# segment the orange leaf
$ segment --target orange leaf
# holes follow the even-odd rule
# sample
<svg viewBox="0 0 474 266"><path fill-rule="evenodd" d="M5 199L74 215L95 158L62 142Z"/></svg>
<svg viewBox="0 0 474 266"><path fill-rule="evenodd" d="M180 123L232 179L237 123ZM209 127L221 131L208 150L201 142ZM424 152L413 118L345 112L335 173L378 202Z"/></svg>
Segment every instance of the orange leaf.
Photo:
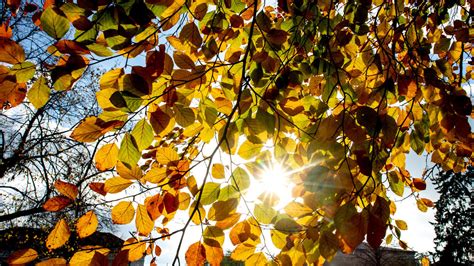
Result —
<svg viewBox="0 0 474 266"><path fill-rule="evenodd" d="M67 223L64 219L60 219L48 236L46 241L46 245L48 249L56 249L64 245L68 240L70 236L70 232Z"/></svg>
<svg viewBox="0 0 474 266"><path fill-rule="evenodd" d="M223 250L220 245L216 240L212 239L206 239L204 243L205 254L207 259L207 260L211 266L216 266L221 265L222 259L223 261L224 255Z"/></svg>
<svg viewBox="0 0 474 266"><path fill-rule="evenodd" d="M119 150L116 144L115 143L111 143L103 146L98 150L94 158L96 163L96 168L100 171L104 171L111 168L115 167L116 164L118 159Z"/></svg>
<svg viewBox="0 0 474 266"><path fill-rule="evenodd" d="M93 234L96 230L98 226L98 220L96 214L92 211L88 211L88 212L78 219L77 223L76 224L76 230L80 238L84 238L89 236Z"/></svg>
<svg viewBox="0 0 474 266"><path fill-rule="evenodd" d="M72 201L70 198L63 196L56 196L47 200L43 206L43 208L47 211L56 212L61 210L68 206L68 205L72 203Z"/></svg>
<svg viewBox="0 0 474 266"><path fill-rule="evenodd" d="M101 182L92 182L89 184L89 188L95 192L100 194L104 196L108 193L105 190L105 184Z"/></svg>
<svg viewBox="0 0 474 266"><path fill-rule="evenodd" d="M62 266L67 265L67 261L63 258L53 258L45 260L44 260L36 264L35 266Z"/></svg>
<svg viewBox="0 0 474 266"><path fill-rule="evenodd" d="M22 103L26 96L26 85L23 83L17 83L13 81L4 79L6 80L0 81L0 108L8 109L9 108L14 107ZM0 75L6 68L0 65Z"/></svg>
<svg viewBox="0 0 474 266"><path fill-rule="evenodd" d="M8 258L7 261L8 264L12 265L25 264L30 262L34 260L38 257L38 253L33 249L29 248L28 249L24 249L13 252Z"/></svg>
<svg viewBox="0 0 474 266"><path fill-rule="evenodd" d="M0 38L0 62L6 62L4 63L14 64L24 62L25 58L25 56L23 48L13 40L2 38Z"/></svg>
<svg viewBox="0 0 474 266"><path fill-rule="evenodd" d="M193 243L195 244L190 245L185 255L186 262L189 266L200 265L204 265L204 263L206 259L206 254L205 247L199 242Z"/></svg>
<svg viewBox="0 0 474 266"><path fill-rule="evenodd" d="M432 207L434 207L434 203L429 199L425 198L420 198L420 199L424 204L425 205L428 207L434 208Z"/></svg>
<svg viewBox="0 0 474 266"><path fill-rule="evenodd" d="M76 185L70 183L64 182L60 180L56 180L54 184L54 186L58 192L67 197L71 199L71 200L75 200L78 194L78 189Z"/></svg>

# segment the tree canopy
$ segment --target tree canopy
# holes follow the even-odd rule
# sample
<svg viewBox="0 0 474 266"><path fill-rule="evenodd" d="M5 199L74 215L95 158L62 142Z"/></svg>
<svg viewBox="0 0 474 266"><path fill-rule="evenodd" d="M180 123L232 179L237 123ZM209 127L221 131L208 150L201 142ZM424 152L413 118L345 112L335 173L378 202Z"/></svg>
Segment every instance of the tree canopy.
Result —
<svg viewBox="0 0 474 266"><path fill-rule="evenodd" d="M54 212L78 206L78 191L93 191L114 205L110 216L114 224L134 224L135 231L114 258L117 264L140 259L145 255L160 257L162 239L179 238L174 263L184 257L188 265L219 265L224 256L223 247L230 241L234 248L230 257L250 265L273 264L294 265L319 264L332 259L338 250L349 253L365 240L375 249L396 237L402 247L408 247L400 238L406 222L393 219L396 209L395 200L408 195L423 212L434 204L418 194L426 189L425 176L413 177L406 168L406 155L411 152L429 155L430 160L447 170L464 171L472 162L473 135L469 122L473 115L471 98L464 89L472 83L474 30L471 26L473 8L468 1L365 0L351 1L329 0L280 0L276 3L252 0L93 0L28 2L17 0L4 1L0 33L0 103L5 111L27 102L40 111L55 93L74 91L88 69L98 65L109 69L95 81L100 87L95 96L101 113L84 117L69 136L74 141L96 144L91 148L96 169L110 174L105 182L64 180L53 185L55 192L43 202L43 210ZM47 249L59 249L73 238L84 238L97 229L97 216L92 208L78 219L63 215L56 220L45 242ZM27 57L33 46L43 40L21 39L15 17L26 15L52 42L41 57ZM99 246L78 247L69 260L71 264L100 263L109 251ZM8 259L12 264L49 259L32 248L16 252ZM272 191L271 186L277 182L277 172L283 175L292 200L280 203L281 191ZM183 244L191 225L198 225L202 236L188 247ZM269 169L277 170L266 187L262 187L263 177ZM24 150L16 149L19 157ZM274 253L269 245L280 251Z"/></svg>

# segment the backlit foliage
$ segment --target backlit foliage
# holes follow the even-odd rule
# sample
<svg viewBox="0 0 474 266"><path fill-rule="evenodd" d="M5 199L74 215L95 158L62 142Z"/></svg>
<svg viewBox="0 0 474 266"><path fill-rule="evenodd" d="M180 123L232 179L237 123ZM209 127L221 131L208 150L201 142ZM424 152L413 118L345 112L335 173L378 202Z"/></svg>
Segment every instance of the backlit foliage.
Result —
<svg viewBox="0 0 474 266"><path fill-rule="evenodd" d="M468 120L472 113L472 104L463 87L472 83L472 43L474 31L469 13L474 11L468 1L367 0L350 1L280 0L276 3L222 0L151 0L47 1L41 6L13 0L6 2L12 17L18 12L33 12L33 22L57 42L47 49L56 64L31 62L23 55L28 44L14 41L8 19L0 28L0 101L5 110L27 100L36 108L42 108L52 91L71 90L88 67L120 57L121 66L109 70L99 79L100 89L96 94L102 114L83 118L70 137L81 142L104 141L95 156L95 166L101 171L113 169L115 174L103 183L81 184L102 195L126 192L128 196L115 201L110 215L115 224L135 223L136 234L126 241L114 260L118 262L139 260L144 255L160 256L159 239L178 238L184 240L190 224L200 225L202 236L198 242L177 248L175 262L184 255L188 265L219 264L223 258L223 244L231 242L234 247L231 258L252 265L270 264L299 265L329 261L337 251L350 252L365 240L376 249L384 239L400 238L400 230L406 229L406 222L391 218L397 210L393 200L409 194L423 212L434 204L417 193L427 187L423 177L412 177L406 169L406 156L410 152L431 154L431 161L447 169L462 171L472 162L473 135ZM272 161L278 161L289 172L293 201L280 208L277 193L265 192L253 202L247 202L247 195L254 190L258 171ZM97 218L92 210L76 221L60 219L45 242L51 250L64 245L72 233L84 238L96 230ZM75 185L60 181L55 186L59 195L47 200L43 207L49 211L56 211L74 205L78 191ZM85 247L71 258L71 262L85 261L101 263L108 251L95 247ZM24 262L37 259L37 252L31 249L15 253L11 260ZM177 230L168 229L177 214L186 216L185 223ZM39 67L48 69L49 74L26 86ZM281 252L271 257L267 245L274 245Z"/></svg>

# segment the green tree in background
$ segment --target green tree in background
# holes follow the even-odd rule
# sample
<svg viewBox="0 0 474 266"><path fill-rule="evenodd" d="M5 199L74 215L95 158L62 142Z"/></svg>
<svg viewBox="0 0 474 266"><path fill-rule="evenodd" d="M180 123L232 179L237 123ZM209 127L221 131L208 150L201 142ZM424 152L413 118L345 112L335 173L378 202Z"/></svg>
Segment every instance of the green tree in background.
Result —
<svg viewBox="0 0 474 266"><path fill-rule="evenodd" d="M472 198L473 191L472 186L474 179L474 167L470 166L465 173L455 173L451 171L441 172L436 176L434 180L437 190L440 194L440 198L436 203L435 228L436 236L435 241L436 247L436 251L433 255L437 264L442 265L472 265L472 259L474 254L472 245L473 237L472 219L473 215Z"/></svg>

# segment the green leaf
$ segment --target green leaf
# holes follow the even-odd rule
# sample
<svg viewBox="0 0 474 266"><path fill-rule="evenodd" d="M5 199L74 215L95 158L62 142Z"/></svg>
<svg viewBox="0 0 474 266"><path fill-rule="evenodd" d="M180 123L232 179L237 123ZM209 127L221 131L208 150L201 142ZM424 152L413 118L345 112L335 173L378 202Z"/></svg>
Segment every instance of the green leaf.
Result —
<svg viewBox="0 0 474 266"><path fill-rule="evenodd" d="M246 140L240 147L238 153L238 155L244 159L248 160L256 156L260 153L261 149L263 146L263 144L256 144Z"/></svg>
<svg viewBox="0 0 474 266"><path fill-rule="evenodd" d="M259 223L266 224L270 224L275 216L277 215L277 211L275 210L270 206L263 204L255 204L254 213L254 215L256 219Z"/></svg>
<svg viewBox="0 0 474 266"><path fill-rule="evenodd" d="M240 193L239 192L234 186L230 185L228 186L226 186L221 189L220 192L218 200L222 201L226 201L233 198L238 198L240 197Z"/></svg>
<svg viewBox="0 0 474 266"><path fill-rule="evenodd" d="M175 111L175 118L177 123L181 126L185 128L186 127L193 124L195 120L195 115L192 109L181 104L176 104L174 109Z"/></svg>
<svg viewBox="0 0 474 266"><path fill-rule="evenodd" d="M24 83L28 81L34 76L36 69L34 64L30 62L22 62L24 63L19 63L12 66L11 71L12 75L14 73L17 82L20 83Z"/></svg>
<svg viewBox="0 0 474 266"><path fill-rule="evenodd" d="M250 179L246 171L243 169L239 167L235 169L232 174L231 184L237 188L241 192L249 188L250 184Z"/></svg>
<svg viewBox="0 0 474 266"><path fill-rule="evenodd" d="M138 150L141 151L147 148L152 142L154 138L154 135L153 130L151 126L147 121L146 119L141 119L135 126L131 133L131 134L136 142Z"/></svg>
<svg viewBox="0 0 474 266"><path fill-rule="evenodd" d="M392 171L388 173L388 179L391 190L397 195L401 197L403 196L404 190L404 182L403 182L395 171Z"/></svg>
<svg viewBox="0 0 474 266"><path fill-rule="evenodd" d="M69 30L70 26L69 21L63 16L59 15L56 11L54 6L53 6L46 9L42 14L40 19L42 28L47 34L53 38L57 39L61 39Z"/></svg>
<svg viewBox="0 0 474 266"><path fill-rule="evenodd" d="M281 216L284 218L281 218L276 222L274 226L276 230L286 233L291 233L298 232L301 228L301 226L294 220L288 216L284 215Z"/></svg>
<svg viewBox="0 0 474 266"><path fill-rule="evenodd" d="M49 98L50 94L50 89L46 83L46 80L42 75L33 85L30 89L27 94L28 98L35 108L39 109L40 108L44 106L47 102Z"/></svg>
<svg viewBox="0 0 474 266"><path fill-rule="evenodd" d="M141 156L141 152L138 150L137 145L133 137L133 136L128 133L126 133L121 143L120 149L119 152L119 160L124 163L129 165L130 166L136 165L139 160Z"/></svg>
<svg viewBox="0 0 474 266"><path fill-rule="evenodd" d="M201 198L200 201L201 204L206 205L210 204L214 202L218 199L220 190L220 184L212 182L209 182L204 185Z"/></svg>

